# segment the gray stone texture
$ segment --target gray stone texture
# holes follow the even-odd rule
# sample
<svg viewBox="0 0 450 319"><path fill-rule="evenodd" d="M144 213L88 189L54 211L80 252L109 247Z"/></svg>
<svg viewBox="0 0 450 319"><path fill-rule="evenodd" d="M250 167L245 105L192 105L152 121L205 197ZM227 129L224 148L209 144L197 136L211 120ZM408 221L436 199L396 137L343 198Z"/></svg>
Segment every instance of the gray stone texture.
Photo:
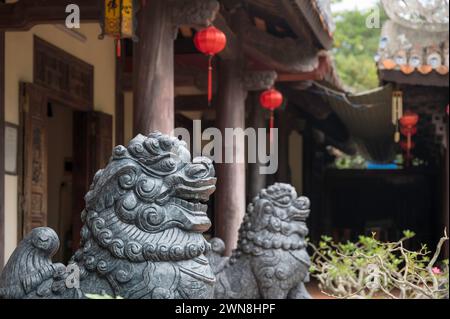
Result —
<svg viewBox="0 0 450 319"><path fill-rule="evenodd" d="M212 298L215 278L205 253L211 248L202 235L212 225L206 213L207 207L204 203L215 190L216 179L212 162L204 157L192 160L184 142L158 133L152 133L147 137L140 135L130 142L128 147L119 146L114 149L112 157L107 167L97 173L90 189L85 198L86 205L82 215L81 245L66 268L63 264L53 264L51 259L59 247L59 239L55 232L48 228L35 228L19 245L9 260L0 277L0 298L85 298L87 294L106 294L113 297L133 298L170 299Z"/></svg>
<svg viewBox="0 0 450 319"><path fill-rule="evenodd" d="M310 200L305 197L298 197L294 188L287 184L277 184L262 190L249 206L239 232L238 248L234 251L231 257L223 257L222 254L225 248L224 242L217 238L211 240L212 250L208 255L217 280L215 287L214 299L311 299L304 284L309 281L309 275L310 259L306 249L307 245L305 238L309 232L305 222L310 213Z"/></svg>

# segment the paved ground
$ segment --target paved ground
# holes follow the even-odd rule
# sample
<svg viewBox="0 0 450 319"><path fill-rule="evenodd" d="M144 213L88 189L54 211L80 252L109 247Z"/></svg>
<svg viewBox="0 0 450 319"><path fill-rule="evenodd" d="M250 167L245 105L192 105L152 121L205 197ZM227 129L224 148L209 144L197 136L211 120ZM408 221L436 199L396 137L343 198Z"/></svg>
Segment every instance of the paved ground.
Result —
<svg viewBox="0 0 450 319"><path fill-rule="evenodd" d="M334 299L330 297L321 293L320 289L319 289L317 281L313 280L311 280L311 282L307 284L307 289L313 299Z"/></svg>

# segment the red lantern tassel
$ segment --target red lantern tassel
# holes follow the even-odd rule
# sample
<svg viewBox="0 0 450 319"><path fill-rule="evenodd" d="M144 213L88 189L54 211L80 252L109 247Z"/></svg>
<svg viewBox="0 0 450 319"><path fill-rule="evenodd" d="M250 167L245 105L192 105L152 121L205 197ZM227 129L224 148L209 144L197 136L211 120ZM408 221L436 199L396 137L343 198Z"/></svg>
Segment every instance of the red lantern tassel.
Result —
<svg viewBox="0 0 450 319"><path fill-rule="evenodd" d="M273 141L273 132L275 124L274 112L272 109L270 117L270 142L272 145Z"/></svg>
<svg viewBox="0 0 450 319"><path fill-rule="evenodd" d="M121 50L122 52L121 44L121 40L122 39L118 38L116 40L116 53L118 58L122 57L121 56Z"/></svg>
<svg viewBox="0 0 450 319"><path fill-rule="evenodd" d="M212 102L213 90L212 86L213 84L213 71L212 62L213 56L211 55L209 56L208 67L208 106L211 106Z"/></svg>

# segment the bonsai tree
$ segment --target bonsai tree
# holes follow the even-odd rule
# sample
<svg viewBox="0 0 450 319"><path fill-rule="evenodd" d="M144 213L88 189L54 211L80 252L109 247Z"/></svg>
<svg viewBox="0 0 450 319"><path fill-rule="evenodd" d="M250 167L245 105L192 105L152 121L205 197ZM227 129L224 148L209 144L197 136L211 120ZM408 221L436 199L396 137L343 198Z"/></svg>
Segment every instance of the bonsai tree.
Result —
<svg viewBox="0 0 450 319"><path fill-rule="evenodd" d="M444 244L448 239L446 230L433 255L426 245L422 245L421 249L417 251L411 251L405 248L404 242L416 236L414 232L403 231L404 237L397 242L385 243L378 241L372 233L372 237L360 236L358 242L354 243L350 242L343 244L334 243L331 237L323 236L318 247L310 243L313 250L311 273L319 282L319 287L324 294L337 298L347 298L362 299L379 298L402 299L441 299L449 297L449 271L448 260L442 261L438 267L437 262Z"/></svg>

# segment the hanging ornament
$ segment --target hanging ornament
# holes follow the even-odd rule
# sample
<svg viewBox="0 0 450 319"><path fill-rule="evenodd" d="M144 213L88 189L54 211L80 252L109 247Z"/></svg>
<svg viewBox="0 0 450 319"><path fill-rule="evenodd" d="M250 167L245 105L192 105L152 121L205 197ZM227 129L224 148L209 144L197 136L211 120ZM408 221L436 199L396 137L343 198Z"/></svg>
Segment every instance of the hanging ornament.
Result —
<svg viewBox="0 0 450 319"><path fill-rule="evenodd" d="M270 111L270 138L271 142L273 140L274 118L274 111L282 106L283 102L283 96L280 92L273 88L270 89L263 92L262 93L260 97L260 103L262 107Z"/></svg>
<svg viewBox="0 0 450 319"><path fill-rule="evenodd" d="M404 114L400 119L400 123L402 127L408 128L412 128L416 126L418 124L420 117L419 119L419 115L413 112L409 111L408 111L404 113Z"/></svg>
<svg viewBox="0 0 450 319"><path fill-rule="evenodd" d="M115 38L116 54L120 59L122 52L122 39L131 38L135 39L136 20L135 13L136 15L137 0L104 0L104 4L101 23L102 32L99 37L102 40L105 35Z"/></svg>
<svg viewBox="0 0 450 319"><path fill-rule="evenodd" d="M194 40L194 44L199 51L208 56L208 104L210 107L213 93L212 85L213 79L213 72L212 61L214 56L224 50L226 46L227 42L226 35L221 31L213 26L210 26L204 29L203 29L196 33Z"/></svg>
<svg viewBox="0 0 450 319"><path fill-rule="evenodd" d="M399 121L401 126L401 130L402 135L406 136L407 140L400 145L405 149L406 147L406 154L407 164L409 165L410 161L412 157L411 155L411 151L415 146L411 138L416 135L418 131L417 126L420 119L418 114L410 111L406 111ZM403 146L402 144L407 144Z"/></svg>
<svg viewBox="0 0 450 319"><path fill-rule="evenodd" d="M406 152L409 150L411 150L415 149L416 145L414 142L410 143L412 144L408 146L408 145L407 141L403 141L403 139L399 144L403 151Z"/></svg>
<svg viewBox="0 0 450 319"><path fill-rule="evenodd" d="M393 92L392 105L392 122L396 129L395 135L394 139L396 143L400 142L399 121L400 119L403 115L403 95L402 91L395 91Z"/></svg>

